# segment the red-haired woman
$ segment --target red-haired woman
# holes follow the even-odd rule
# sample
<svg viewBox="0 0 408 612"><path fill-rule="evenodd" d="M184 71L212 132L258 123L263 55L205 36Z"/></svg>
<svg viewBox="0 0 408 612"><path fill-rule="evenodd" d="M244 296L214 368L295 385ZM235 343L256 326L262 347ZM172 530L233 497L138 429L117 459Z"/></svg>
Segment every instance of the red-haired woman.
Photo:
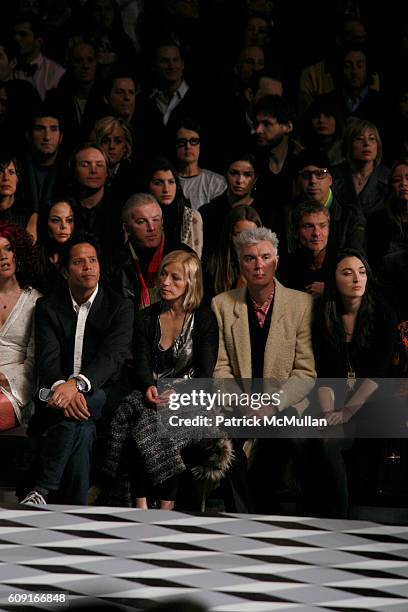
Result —
<svg viewBox="0 0 408 612"><path fill-rule="evenodd" d="M27 420L30 404L35 391L35 381L33 363L33 316L35 304L40 294L30 286L38 269L38 256L31 236L24 230L12 223L0 222L0 430L10 429Z"/></svg>

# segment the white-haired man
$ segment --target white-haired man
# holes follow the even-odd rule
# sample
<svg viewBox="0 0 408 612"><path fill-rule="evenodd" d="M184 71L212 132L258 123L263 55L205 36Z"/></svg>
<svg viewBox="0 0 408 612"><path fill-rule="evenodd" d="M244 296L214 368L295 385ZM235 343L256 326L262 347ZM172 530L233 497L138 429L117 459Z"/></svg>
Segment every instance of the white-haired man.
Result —
<svg viewBox="0 0 408 612"><path fill-rule="evenodd" d="M313 380L315 376L314 361L311 340L312 297L303 293L286 288L275 279L278 257L277 251L278 241L276 235L265 227L242 232L234 241L238 253L241 272L248 286L220 294L213 299L212 306L218 320L220 331L219 355L214 375L218 378L260 378L286 380L292 377ZM284 407L292 405L301 399L288 390Z"/></svg>
<svg viewBox="0 0 408 612"><path fill-rule="evenodd" d="M150 305L157 301L160 297L156 285L156 274L161 261L166 254L173 250L180 250L193 251L188 245L169 240L165 235L163 228L163 219L161 207L154 195L147 193L136 193L129 197L124 206L122 214L123 225L127 239L126 243L113 260L109 274L110 283L112 287L133 301L137 310Z"/></svg>
<svg viewBox="0 0 408 612"><path fill-rule="evenodd" d="M269 414L294 406L300 409L306 395L313 386L315 375L314 359L311 340L312 297L304 293L286 288L275 279L278 257L277 249L278 240L275 234L265 227L242 232L235 240L241 272L247 283L247 287L224 292L213 299L212 307L219 323L219 354L213 377L220 378L263 379L263 392L274 388L279 390L280 403L278 407L272 405L265 409ZM271 511L274 488L272 483L279 469L283 472L281 449L287 450L288 445L265 439L258 441L251 471L251 497L255 511ZM265 469L271 470L270 478L265 479ZM277 469L276 452L282 465ZM240 478L244 477L241 469Z"/></svg>

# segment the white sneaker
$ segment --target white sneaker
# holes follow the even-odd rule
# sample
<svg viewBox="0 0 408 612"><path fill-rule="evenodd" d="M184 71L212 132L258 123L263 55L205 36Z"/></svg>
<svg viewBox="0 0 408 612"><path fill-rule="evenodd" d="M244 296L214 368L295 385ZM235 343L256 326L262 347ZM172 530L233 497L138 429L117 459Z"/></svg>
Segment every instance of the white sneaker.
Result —
<svg viewBox="0 0 408 612"><path fill-rule="evenodd" d="M31 505L46 505L47 503L43 496L38 492L36 490L32 490L20 503L22 504Z"/></svg>

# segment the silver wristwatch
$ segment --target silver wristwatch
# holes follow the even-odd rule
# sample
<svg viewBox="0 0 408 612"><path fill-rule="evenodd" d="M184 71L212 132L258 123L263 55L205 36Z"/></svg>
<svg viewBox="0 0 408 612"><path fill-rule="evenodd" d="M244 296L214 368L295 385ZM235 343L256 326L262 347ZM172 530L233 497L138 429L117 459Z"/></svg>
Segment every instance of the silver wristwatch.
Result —
<svg viewBox="0 0 408 612"><path fill-rule="evenodd" d="M86 382L80 377L78 376L74 377L74 378L77 390L82 393L83 393L86 391L87 387Z"/></svg>

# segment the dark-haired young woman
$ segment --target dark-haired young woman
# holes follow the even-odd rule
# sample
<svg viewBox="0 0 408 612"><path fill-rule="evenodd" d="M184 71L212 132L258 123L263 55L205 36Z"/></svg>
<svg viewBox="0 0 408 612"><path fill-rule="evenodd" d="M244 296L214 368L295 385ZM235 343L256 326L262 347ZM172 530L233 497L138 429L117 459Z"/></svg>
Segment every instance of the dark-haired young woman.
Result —
<svg viewBox="0 0 408 612"><path fill-rule="evenodd" d="M48 210L40 212L38 222L38 243L40 250L41 269L40 270L40 288L43 293L47 293L51 290L55 289L55 285L62 280L61 271L60 253L62 248L72 237L75 231L78 233L80 219L78 210L78 206L72 198L66 197L61 197L52 201Z"/></svg>
<svg viewBox="0 0 408 612"><path fill-rule="evenodd" d="M359 427L368 413L370 419L375 419L375 409L380 407L374 395L379 386L376 380L387 377L392 358L397 326L396 315L387 304L383 303L376 292L373 276L365 259L359 252L351 250L339 253L325 287L323 298L318 306L313 337L317 373L319 378L336 379L334 386L321 384L317 391L321 408L327 420L328 437L320 441L328 469L329 483L320 487L326 497L331 489L335 516L346 518L348 511L348 482L343 451L352 447L354 438L359 435ZM367 444L362 449L374 450L372 444Z"/></svg>
<svg viewBox="0 0 408 612"><path fill-rule="evenodd" d="M180 243L186 244L194 250L201 258L203 242L203 231L201 214L197 211L192 209L184 195L174 166L166 158L158 157L153 160L147 178L147 191L153 194L157 200L162 210L163 220L163 227L167 242L175 249L179 247Z"/></svg>
<svg viewBox="0 0 408 612"><path fill-rule="evenodd" d="M30 214L25 204L21 199L19 186L21 171L17 158L6 152L0 152L0 221L14 223L25 229L30 220Z"/></svg>

